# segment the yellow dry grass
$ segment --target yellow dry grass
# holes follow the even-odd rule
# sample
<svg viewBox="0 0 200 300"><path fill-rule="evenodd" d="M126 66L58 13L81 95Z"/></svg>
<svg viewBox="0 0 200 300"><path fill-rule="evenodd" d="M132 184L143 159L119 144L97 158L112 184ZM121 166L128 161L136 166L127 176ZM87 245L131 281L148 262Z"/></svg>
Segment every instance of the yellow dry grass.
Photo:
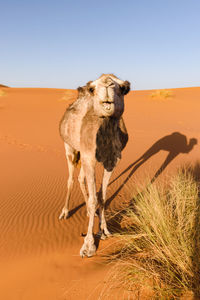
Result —
<svg viewBox="0 0 200 300"><path fill-rule="evenodd" d="M172 91L167 90L163 89L165 90L157 90L152 93L151 93L150 97L153 99L158 100L166 100L171 98L175 96L173 95Z"/></svg>
<svg viewBox="0 0 200 300"><path fill-rule="evenodd" d="M4 90L2 89L0 89L0 97L7 95L6 94Z"/></svg>
<svg viewBox="0 0 200 300"><path fill-rule="evenodd" d="M193 299L193 297L200 297L200 212L199 181L195 178L194 170L200 171L199 165L194 168L183 168L165 184L156 183L141 187L133 198L131 206L122 215L121 227L123 227L123 232L117 235L121 246L115 253L109 253L108 258L110 262L115 262L115 266L110 275L109 286L115 285L118 281L119 286L132 291L132 299L179 299L185 295L190 295L189 299ZM148 288L148 295L138 296L144 289L145 284ZM115 283L111 279L115 277ZM105 296L107 289L105 289L104 294Z"/></svg>

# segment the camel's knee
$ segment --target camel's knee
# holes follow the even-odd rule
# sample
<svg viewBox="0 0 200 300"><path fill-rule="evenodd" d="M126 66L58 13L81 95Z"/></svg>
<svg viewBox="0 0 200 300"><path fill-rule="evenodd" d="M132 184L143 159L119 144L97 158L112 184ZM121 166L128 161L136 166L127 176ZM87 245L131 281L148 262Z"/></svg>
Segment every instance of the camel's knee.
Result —
<svg viewBox="0 0 200 300"><path fill-rule="evenodd" d="M94 216L96 211L97 205L97 200L92 198L93 199L89 198L88 200L87 207L88 215L90 216Z"/></svg>
<svg viewBox="0 0 200 300"><path fill-rule="evenodd" d="M74 181L73 177L69 177L68 179L67 186L68 184L68 189L70 189L73 185Z"/></svg>
<svg viewBox="0 0 200 300"><path fill-rule="evenodd" d="M88 216L95 216L95 214L97 206L96 204L90 204L92 203L89 204L88 202L87 206L87 210Z"/></svg>

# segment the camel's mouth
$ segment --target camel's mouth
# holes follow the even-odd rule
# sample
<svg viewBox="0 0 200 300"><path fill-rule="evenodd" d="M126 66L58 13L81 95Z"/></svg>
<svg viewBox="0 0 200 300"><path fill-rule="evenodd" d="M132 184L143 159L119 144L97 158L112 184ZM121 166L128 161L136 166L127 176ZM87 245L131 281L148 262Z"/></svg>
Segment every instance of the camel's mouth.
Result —
<svg viewBox="0 0 200 300"><path fill-rule="evenodd" d="M115 102L105 101L103 102L102 103L103 107L106 111L110 111L113 107L113 103Z"/></svg>

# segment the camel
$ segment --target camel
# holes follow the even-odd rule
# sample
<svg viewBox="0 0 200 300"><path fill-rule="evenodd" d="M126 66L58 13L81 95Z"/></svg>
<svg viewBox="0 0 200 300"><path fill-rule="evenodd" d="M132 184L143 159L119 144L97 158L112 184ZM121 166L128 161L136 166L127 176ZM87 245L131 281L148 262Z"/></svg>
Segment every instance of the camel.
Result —
<svg viewBox="0 0 200 300"><path fill-rule="evenodd" d="M67 109L60 123L60 134L64 142L66 156L68 164L69 175L68 179L66 201L61 213L58 219L66 219L69 215L69 211L68 206L73 184L73 175L75 166L81 161L81 166L78 178L87 208L87 212L89 219L88 230L84 240L83 246L80 250L81 257L87 256L88 257L93 256L96 251L96 247L94 242L93 229L95 213L99 204L99 221L100 235L102 239L110 236L107 226L104 213L105 207L106 190L112 173L115 167L121 158L121 153L128 141L128 134L122 116L124 109L124 96L130 91L130 83L127 81L123 81L112 74L103 74L97 80L88 82L85 86L78 88L78 98ZM95 170L96 162L102 163L104 170L100 195L98 198L96 193ZM87 191L86 189L85 178L87 183Z"/></svg>

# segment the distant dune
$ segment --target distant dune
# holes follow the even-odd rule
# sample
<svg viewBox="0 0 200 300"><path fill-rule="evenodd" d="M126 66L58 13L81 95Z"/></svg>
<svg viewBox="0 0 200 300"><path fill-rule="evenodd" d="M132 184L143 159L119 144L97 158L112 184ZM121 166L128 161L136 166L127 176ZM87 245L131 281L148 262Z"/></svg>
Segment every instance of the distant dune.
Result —
<svg viewBox="0 0 200 300"><path fill-rule="evenodd" d="M90 259L80 259L79 250L83 242L82 232L86 232L88 219L86 215L86 209L77 179L78 170L75 174L75 182L70 203L71 217L67 220L59 220L58 218L64 203L68 173L63 144L58 131L59 122L62 117L67 106L75 100L77 91L59 89L9 88L4 99L4 109L0 110L0 129L1 169L0 176L1 186L0 219L1 243L0 252L1 276L0 287L1 299L40 299L44 300L63 299L97 299L108 269L101 261L99 252L114 240L100 241L96 256ZM138 181L148 178L158 180L169 175L179 166L186 163L195 163L200 157L200 124L199 120L200 104L200 87L196 88L171 89L154 91L131 91L125 99L125 110L124 117L129 135L128 145L122 153L122 160L113 175L108 190L108 209L118 208L121 204L130 200L134 189ZM97 182L98 188L101 180L102 168L97 166ZM189 147L190 138L196 139L199 143ZM142 164L138 164L137 160L143 156ZM98 221L96 217L95 233L98 229ZM170 154L172 159L168 160Z"/></svg>
<svg viewBox="0 0 200 300"><path fill-rule="evenodd" d="M0 84L0 88L8 88L8 86Z"/></svg>

